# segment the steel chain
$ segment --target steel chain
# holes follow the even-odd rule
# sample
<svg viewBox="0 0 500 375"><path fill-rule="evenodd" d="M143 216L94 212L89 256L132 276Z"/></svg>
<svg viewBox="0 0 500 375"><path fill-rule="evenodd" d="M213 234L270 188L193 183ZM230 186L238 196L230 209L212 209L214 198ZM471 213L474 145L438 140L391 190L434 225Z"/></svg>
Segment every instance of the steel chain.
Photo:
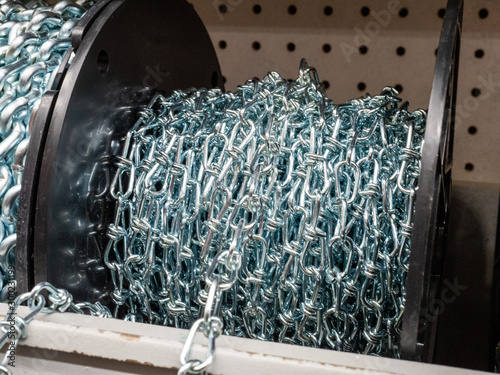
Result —
<svg viewBox="0 0 500 375"><path fill-rule="evenodd" d="M28 147L32 115L51 80L52 74L59 66L63 56L71 44L71 34L78 21L84 13L95 1L85 0L72 1L64 0L52 6L41 0L23 1L0 0L0 154L0 300L5 301L7 297L8 271L10 265L15 265L15 256L17 209L25 158Z"/></svg>
<svg viewBox="0 0 500 375"><path fill-rule="evenodd" d="M170 98L156 97L126 137L116 164L118 169L111 186L111 193L117 203L114 222L108 229L109 242L103 259L113 274L114 317L190 329L205 308L212 273L220 275L221 313L225 334L302 345L393 357L398 357L415 194L418 180L425 119L425 111L408 112L408 103L402 103L394 89L385 88L380 95L357 99L342 105L335 105L325 97L315 71L302 62L299 79L291 83L272 72L261 81L249 81L235 92L222 93L219 89L176 92ZM234 262L240 264L239 269L227 267ZM232 254L231 249L238 247L242 250Z"/></svg>
<svg viewBox="0 0 500 375"><path fill-rule="evenodd" d="M84 315L84 311L88 311L90 315L103 318L111 318L111 313L108 308L98 303L93 304L87 303L83 303L75 304L70 293L63 289L58 289L49 283L45 282L37 284L30 292L19 295L13 300L8 302L8 311L5 317L0 323L0 348L6 346L7 350L0 365L0 374L13 374L9 368L9 363L14 357L19 341L27 336L26 329L28 324L40 313L48 313L59 312L63 313L67 311ZM18 307L26 302L31 311L27 316L23 317L18 316L17 311Z"/></svg>

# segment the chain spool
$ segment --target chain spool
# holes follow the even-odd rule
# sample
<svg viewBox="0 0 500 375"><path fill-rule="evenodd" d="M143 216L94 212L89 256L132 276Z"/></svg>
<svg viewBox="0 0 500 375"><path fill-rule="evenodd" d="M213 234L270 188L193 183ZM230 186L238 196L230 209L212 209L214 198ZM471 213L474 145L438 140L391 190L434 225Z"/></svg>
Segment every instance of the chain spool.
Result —
<svg viewBox="0 0 500 375"><path fill-rule="evenodd" d="M224 334L398 358L401 317L403 312L413 216L425 122L425 112L421 110L410 113L393 88L385 88L380 95L358 99L336 106L324 94L316 73L303 59L298 79L290 84L276 73L269 73L262 81L249 81L232 94L217 91L176 92L169 98L159 97L153 101L126 137L110 190L117 203L114 220L108 231L109 242L104 255L106 266L113 272L115 316L130 320L187 328L202 314L212 285L218 278Z"/></svg>
<svg viewBox="0 0 500 375"><path fill-rule="evenodd" d="M1 56L0 66L2 87L0 103L0 135L2 139L0 147L1 171L0 202L2 206L1 226L0 265L0 281L1 299L6 300L6 286L9 279L8 268L14 265L16 238L17 207L24 167L24 161L32 129L31 117L43 94L51 84L51 78L62 62L64 54L70 44L72 33L80 18L94 2L90 1L62 2L54 6L49 6L42 1L32 1L25 4L11 1L1 1L0 6L0 14L2 25L0 34Z"/></svg>
<svg viewBox="0 0 500 375"><path fill-rule="evenodd" d="M108 306L113 287L102 261L107 241L106 229L113 220L112 211L115 203L110 196L111 177L115 172L112 156L118 154L120 141L137 119L141 111L158 91L166 95L178 88L221 86L221 76L213 48L203 26L190 6L181 1L172 1L167 9L162 1L139 2L103 0L93 7L76 26L71 45L61 60L36 113L31 120L33 131L27 154L19 207L19 236L17 240L16 265L20 292L30 289L39 281L49 281L72 292L78 301L101 301ZM426 320L428 304L437 283L430 269L436 262L432 257L438 254L438 237L445 233L451 153L446 151L453 132L453 115L456 89L456 74L459 44L462 0L450 0L444 24L429 111L429 129L426 134L421 180L426 192L417 195L417 213L427 211L427 230L417 219L412 238L412 251L409 273L408 296L411 309L407 309L403 319L402 356L407 359L428 360L425 351L432 351L431 338L422 334L432 322ZM127 41L126 46L116 43L117 35ZM135 26L124 30L123 24ZM437 220L436 227L428 224ZM420 248L415 251L415 241ZM158 28L159 23L168 27Z"/></svg>
<svg viewBox="0 0 500 375"><path fill-rule="evenodd" d="M77 301L109 303L109 273L102 265L102 252L105 247L107 226L111 221L113 206L106 192L110 176L114 173L113 156L122 136L135 121L139 112L156 93L170 94L174 89L196 87L222 87L222 77L214 50L205 28L190 4L181 0L170 1L150 0L145 2L116 0L99 2L91 9L92 13L77 26L68 55L72 64L61 66L58 83L45 95L33 120L34 128L38 129L37 138L32 140L28 150L23 188L20 199L18 248L16 252L17 277L20 291L25 292L42 280L67 289Z"/></svg>

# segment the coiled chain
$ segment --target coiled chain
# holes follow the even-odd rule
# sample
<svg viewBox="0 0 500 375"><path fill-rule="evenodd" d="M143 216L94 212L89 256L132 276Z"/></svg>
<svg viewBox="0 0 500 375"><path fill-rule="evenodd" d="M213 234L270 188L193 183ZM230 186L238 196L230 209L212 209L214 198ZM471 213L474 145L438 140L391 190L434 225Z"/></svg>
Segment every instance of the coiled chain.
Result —
<svg viewBox="0 0 500 375"><path fill-rule="evenodd" d="M71 33L84 12L95 2L87 0L74 1L64 0L53 6L49 6L43 1L20 1L0 0L0 181L0 198L1 212L0 221L0 300L5 301L7 297L8 272L9 266L15 265L15 256L17 209L25 158L30 136L30 123L32 114L51 79L52 74L61 64L62 57L71 45Z"/></svg>
<svg viewBox="0 0 500 375"><path fill-rule="evenodd" d="M380 95L357 99L337 106L325 97L315 71L302 61L299 79L290 83L271 72L261 81L249 81L235 92L223 93L219 89L176 92L170 98L156 97L126 137L110 191L117 203L114 223L108 229L109 242L103 259L112 272L114 317L189 329L203 313L214 278L218 280L220 312L224 334L346 351L398 357L402 315L404 308L415 193L418 180L425 119L425 111L408 112L408 103L402 103L393 89L385 88ZM200 360L189 364L185 355L185 372L195 367L200 371Z"/></svg>

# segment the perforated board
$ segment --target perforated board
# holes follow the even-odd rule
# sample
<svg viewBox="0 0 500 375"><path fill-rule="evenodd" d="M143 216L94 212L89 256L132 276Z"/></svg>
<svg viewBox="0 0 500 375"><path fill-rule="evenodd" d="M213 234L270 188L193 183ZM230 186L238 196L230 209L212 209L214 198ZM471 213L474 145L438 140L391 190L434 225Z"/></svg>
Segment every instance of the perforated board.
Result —
<svg viewBox="0 0 500 375"><path fill-rule="evenodd" d="M327 94L337 104L367 93L378 94L384 86L400 86L402 99L410 101L410 109L427 108L430 94L435 58L446 0L272 0L190 0L207 27L217 51L228 90L233 90L248 79L256 77L261 78L272 69L288 79L297 78L300 59L304 56L318 71L327 88ZM500 117L500 2L496 0L465 0L465 8L456 125L453 179L460 181L500 183L500 128L497 124Z"/></svg>

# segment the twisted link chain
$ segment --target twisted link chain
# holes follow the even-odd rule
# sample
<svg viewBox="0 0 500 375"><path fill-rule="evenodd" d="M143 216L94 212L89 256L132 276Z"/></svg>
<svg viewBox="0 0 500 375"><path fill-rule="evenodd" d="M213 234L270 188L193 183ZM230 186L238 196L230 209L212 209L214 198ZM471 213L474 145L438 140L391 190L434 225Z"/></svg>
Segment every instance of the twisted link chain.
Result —
<svg viewBox="0 0 500 375"><path fill-rule="evenodd" d="M249 81L235 92L223 93L219 89L176 92L170 98L156 97L127 135L116 164L118 169L111 186L111 193L116 202L115 220L108 230L109 241L103 258L112 273L114 317L182 328L196 327L196 319L203 314L215 275L220 289L220 314L223 324L223 333L228 335L369 354L398 357L415 194L418 180L425 119L425 111L408 112L408 103L402 103L394 89L385 88L380 95L353 100L337 106L325 97L315 71L302 61L299 79L290 83L271 72L261 81ZM201 361L191 363L184 356L185 372L200 373Z"/></svg>
<svg viewBox="0 0 500 375"><path fill-rule="evenodd" d="M58 289L49 283L43 282L35 286L30 292L19 295L13 300L8 303L8 311L4 319L0 323L0 348L6 346L7 350L0 365L0 374L13 374L8 366L11 361L15 360L15 354L17 346L20 340L27 337L26 329L28 324L40 313L52 313L57 311L62 313L67 311L80 314L84 314L86 312L90 315L105 318L111 318L110 310L99 303L92 304L88 303L83 303L75 304L70 293L63 289ZM18 316L17 311L18 307L25 302L31 311L27 316L23 317ZM47 299L50 304L46 305ZM46 293L47 298L43 297Z"/></svg>
<svg viewBox="0 0 500 375"><path fill-rule="evenodd" d="M8 269L15 264L15 253L18 198L21 190L21 182L30 135L30 123L32 115L49 83L53 72L60 66L63 55L71 45L71 33L84 12L95 2L86 0L78 1L64 0L53 6L49 6L43 1L20 1L0 0L0 204L1 208L0 221L0 300L7 300Z"/></svg>
<svg viewBox="0 0 500 375"><path fill-rule="evenodd" d="M215 340L222 332L224 325L223 321L219 317L222 300L222 292L232 289L236 282L238 273L241 267L241 238L244 225L244 221L242 218L239 222L228 250L224 250L216 255L208 269L205 279L206 284L209 289L208 296L203 290L200 294L200 299L204 308L203 317L195 322L191 328L187 339L181 354L181 367L178 372L178 375L191 374L204 374L206 369L210 366L213 360L215 351ZM203 332L209 341L208 347L209 351L207 357L203 362L199 360L190 360L189 356L194 340L195 335L199 332ZM220 267L228 273L225 277L215 273L214 270ZM220 284L221 276L224 283Z"/></svg>

